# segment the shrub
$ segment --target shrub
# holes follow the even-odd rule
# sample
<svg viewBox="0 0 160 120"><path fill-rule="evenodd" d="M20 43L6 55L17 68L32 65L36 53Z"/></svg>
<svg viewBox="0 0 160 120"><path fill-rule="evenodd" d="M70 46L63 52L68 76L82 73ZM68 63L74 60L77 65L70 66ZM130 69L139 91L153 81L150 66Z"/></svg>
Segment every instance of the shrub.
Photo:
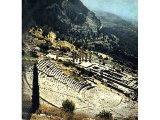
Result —
<svg viewBox="0 0 160 120"><path fill-rule="evenodd" d="M62 107L65 112L68 112L73 113L73 112L75 109L75 104L71 101L69 101L68 99L64 101L63 100Z"/></svg>
<svg viewBox="0 0 160 120"><path fill-rule="evenodd" d="M136 116L131 116L127 118L122 119L125 120L138 120L138 117Z"/></svg>
<svg viewBox="0 0 160 120"><path fill-rule="evenodd" d="M75 65L71 62L69 61L63 61L63 63L66 67L73 66Z"/></svg>
<svg viewBox="0 0 160 120"><path fill-rule="evenodd" d="M123 73L125 69L124 68L123 66L121 69L121 70Z"/></svg>
<svg viewBox="0 0 160 120"><path fill-rule="evenodd" d="M62 47L61 49L60 47L60 51L65 52L63 53L70 52L70 48L66 47Z"/></svg>
<svg viewBox="0 0 160 120"><path fill-rule="evenodd" d="M37 52L33 51L31 51L30 54L31 56L37 58L38 57Z"/></svg>
<svg viewBox="0 0 160 120"><path fill-rule="evenodd" d="M43 43L38 46L44 51L50 50L49 49L49 45L47 43Z"/></svg>
<svg viewBox="0 0 160 120"><path fill-rule="evenodd" d="M83 68L78 69L82 72L80 73L88 76L91 77L94 75L93 72L89 71L91 70L86 70Z"/></svg>
<svg viewBox="0 0 160 120"><path fill-rule="evenodd" d="M103 110L97 115L95 115L103 120L113 120L112 115L111 113L104 110Z"/></svg>
<svg viewBox="0 0 160 120"><path fill-rule="evenodd" d="M109 60L109 58L107 57L105 58L103 59L105 60Z"/></svg>
<svg viewBox="0 0 160 120"><path fill-rule="evenodd" d="M62 62L62 60L60 59L58 59L58 62Z"/></svg>

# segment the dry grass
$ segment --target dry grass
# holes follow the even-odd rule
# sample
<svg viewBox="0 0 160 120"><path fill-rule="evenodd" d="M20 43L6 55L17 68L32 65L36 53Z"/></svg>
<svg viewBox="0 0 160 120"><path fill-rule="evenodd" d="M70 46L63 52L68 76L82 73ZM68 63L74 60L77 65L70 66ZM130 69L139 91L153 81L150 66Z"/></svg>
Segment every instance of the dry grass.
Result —
<svg viewBox="0 0 160 120"><path fill-rule="evenodd" d="M60 120L60 117L61 119L64 115L64 110L63 112L60 108L52 107L45 105L40 105L39 109L36 114L32 114L31 119L32 120Z"/></svg>
<svg viewBox="0 0 160 120"><path fill-rule="evenodd" d="M57 116L62 116L60 115L64 114L64 110L63 112L60 108L45 106L47 105L40 105L38 113L43 114Z"/></svg>
<svg viewBox="0 0 160 120"><path fill-rule="evenodd" d="M76 120L86 120L88 118L92 118L90 116L83 113L75 113L73 119Z"/></svg>
<svg viewBox="0 0 160 120"><path fill-rule="evenodd" d="M30 120L61 120L61 118L57 116L43 116L35 114L33 114Z"/></svg>
<svg viewBox="0 0 160 120"><path fill-rule="evenodd" d="M36 114L32 114L32 115L30 120L62 120L60 119L67 120L97 120L93 118L86 114L82 113L67 113L62 110L62 109L54 107L50 107L46 105L40 105L39 109Z"/></svg>
<svg viewBox="0 0 160 120"><path fill-rule="evenodd" d="M138 120L138 117L136 116L131 116L127 118L122 119L125 120Z"/></svg>

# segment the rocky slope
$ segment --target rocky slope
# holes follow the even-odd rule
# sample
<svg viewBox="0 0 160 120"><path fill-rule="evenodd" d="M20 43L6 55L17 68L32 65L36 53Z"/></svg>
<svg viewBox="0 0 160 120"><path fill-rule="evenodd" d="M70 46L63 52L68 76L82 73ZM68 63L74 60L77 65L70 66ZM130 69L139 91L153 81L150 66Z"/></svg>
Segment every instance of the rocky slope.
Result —
<svg viewBox="0 0 160 120"><path fill-rule="evenodd" d="M94 13L89 10L84 6L80 0L23 0L22 8L23 12L23 30L29 26L32 25L39 25L43 26L46 25L52 27L54 30L63 31L67 30L72 29L75 27L84 27L87 29L97 29L98 26L100 26L100 22L97 18Z"/></svg>
<svg viewBox="0 0 160 120"><path fill-rule="evenodd" d="M137 68L138 62L137 64L138 58L138 26L132 22L114 14L106 12L94 11L96 15L101 22L102 26L100 32L101 33L102 33L105 35L109 35L114 34L119 40L117 44L117 46L115 46L111 53L115 58L116 59L118 58L121 62L123 61L128 64L128 66L138 69ZM127 63L130 62L129 64Z"/></svg>
<svg viewBox="0 0 160 120"><path fill-rule="evenodd" d="M105 34L112 34L116 35L120 40L119 45L120 48L118 49L121 50L126 53L133 56L137 57L138 55L138 30L137 26L128 21L125 20L119 16L116 15L111 13L105 12L103 12L95 11L96 16L100 19L103 27L102 26L101 32L103 32Z"/></svg>
<svg viewBox="0 0 160 120"><path fill-rule="evenodd" d="M59 39L63 40L67 40L78 47L91 48L94 46L94 49L97 51L113 55L115 59L120 58L120 61L124 61L121 63L126 63L126 61L132 61L132 63L137 65L138 47L138 32L137 27L123 19L118 16L109 13L95 12L95 13L86 8L80 0L23 0L22 8L23 14L22 13L23 25L22 23L23 30L23 34L27 30L36 25L40 26L46 31L54 31Z"/></svg>

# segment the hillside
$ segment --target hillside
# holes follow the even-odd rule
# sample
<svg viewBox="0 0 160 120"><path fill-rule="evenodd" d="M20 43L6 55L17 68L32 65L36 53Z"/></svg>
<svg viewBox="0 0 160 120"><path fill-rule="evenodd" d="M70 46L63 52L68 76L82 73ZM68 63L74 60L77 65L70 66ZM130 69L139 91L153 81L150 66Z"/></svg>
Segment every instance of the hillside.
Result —
<svg viewBox="0 0 160 120"><path fill-rule="evenodd" d="M129 28L135 30L136 30L136 28L133 23L132 25L131 23L128 19L128 21L120 16L116 15L112 13L99 11L94 11L94 12L96 15L101 21L103 25L103 27L108 27L106 28L115 27Z"/></svg>
<svg viewBox="0 0 160 120"><path fill-rule="evenodd" d="M23 22L22 29L22 82L22 118L28 118L32 120L39 119L47 120L50 119L65 119L66 115L68 114L63 107L63 102L66 100L71 100L75 105L74 115L72 116L75 120L90 119L98 120L101 119L100 114L104 110L116 119L130 119L129 117L137 117L138 97L137 54L136 56L137 46L137 29L134 25L118 16L108 13L102 13L96 14L83 5L80 0L22 0L22 8L23 14L22 18ZM68 120L72 120L69 117Z"/></svg>
<svg viewBox="0 0 160 120"><path fill-rule="evenodd" d="M83 5L83 3L79 0L60 0L56 1L50 0L44 1L34 0L23 0L22 8L23 14L22 18L23 20L23 33L31 27L37 25L42 27L46 31L54 31L58 38L62 40L66 40L71 43L80 48L81 47L91 50L91 49L105 54L109 54L117 60L122 63L126 62L126 66L137 66L138 46L138 30L134 25L118 16L110 13L99 12L95 11L93 12ZM127 62L132 62L130 63Z"/></svg>
<svg viewBox="0 0 160 120"><path fill-rule="evenodd" d="M98 25L99 26L100 26L100 22L97 18L94 13L89 10L84 6L80 0L57 0L59 1L49 0L45 1L41 0L23 0L22 8L23 12L23 30L24 30L29 27L27 26L38 24L36 25L47 26L52 27L52 29L63 32L67 30L67 31L71 29L79 27L81 28L86 27L86 29L96 29Z"/></svg>
<svg viewBox="0 0 160 120"><path fill-rule="evenodd" d="M115 46L112 52L111 50L111 54L116 57L114 58L116 59L121 59L122 62L123 60L133 62L131 63L135 65L137 66L138 48L138 26L137 28L135 21L134 24L130 21L128 21L122 18L121 17L111 13L106 12L94 11L96 15L100 20L102 25L102 27L100 31L100 33L103 33L105 35L109 35L114 34L119 40L116 47ZM129 65L132 66L131 64Z"/></svg>
<svg viewBox="0 0 160 120"><path fill-rule="evenodd" d="M138 28L130 22L125 20L119 16L116 15L111 13L105 12L99 12L95 11L96 16L100 19L103 27L102 26L101 32L107 34L113 34L117 36L120 40L119 45L121 50L127 53L136 57L138 56Z"/></svg>

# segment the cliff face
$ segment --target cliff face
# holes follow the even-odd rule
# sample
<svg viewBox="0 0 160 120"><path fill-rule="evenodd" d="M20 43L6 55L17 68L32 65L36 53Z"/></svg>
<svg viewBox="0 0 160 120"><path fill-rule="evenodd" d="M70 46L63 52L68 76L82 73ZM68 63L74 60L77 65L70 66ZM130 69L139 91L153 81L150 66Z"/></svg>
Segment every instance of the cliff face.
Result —
<svg viewBox="0 0 160 120"><path fill-rule="evenodd" d="M100 27L100 22L97 18L94 13L89 10L84 6L80 0L23 0L22 6L23 16L23 30L30 25L38 25L45 26L43 25L51 26L53 29L58 30L66 30L71 29L75 27L78 27L95 30L98 28L96 27Z"/></svg>

